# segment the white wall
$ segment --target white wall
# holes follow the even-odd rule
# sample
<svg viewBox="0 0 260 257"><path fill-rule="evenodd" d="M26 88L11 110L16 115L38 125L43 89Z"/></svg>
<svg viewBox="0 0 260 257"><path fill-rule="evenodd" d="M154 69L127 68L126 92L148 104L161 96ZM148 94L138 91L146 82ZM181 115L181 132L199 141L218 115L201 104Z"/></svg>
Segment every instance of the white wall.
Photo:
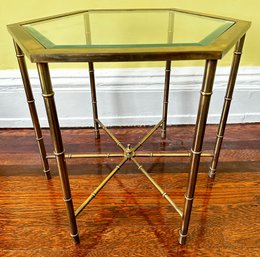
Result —
<svg viewBox="0 0 260 257"><path fill-rule="evenodd" d="M102 69L96 70L96 79L99 116L106 125L149 125L157 123L161 119L164 76L164 68L139 68L137 69ZM92 126L92 115L88 75L88 70L72 70L55 70L51 72L58 112L61 126L66 127ZM172 69L168 124L193 124L195 120L203 72L203 67L180 67ZM31 127L32 125L23 90L20 74L18 70L0 71L0 128ZM260 67L240 67L239 73L228 122L233 123L260 122ZM209 123L218 123L223 102L229 72L229 68L219 67L217 72L208 120ZM47 121L43 104L37 72L33 69L30 73L36 102L42 126L47 126Z"/></svg>

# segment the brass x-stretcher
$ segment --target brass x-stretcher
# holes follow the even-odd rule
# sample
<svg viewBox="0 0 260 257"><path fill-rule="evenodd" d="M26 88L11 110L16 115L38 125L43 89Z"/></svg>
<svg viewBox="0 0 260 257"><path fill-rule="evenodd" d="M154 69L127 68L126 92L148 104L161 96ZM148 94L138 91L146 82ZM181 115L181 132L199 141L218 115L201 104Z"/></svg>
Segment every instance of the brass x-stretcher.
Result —
<svg viewBox="0 0 260 257"><path fill-rule="evenodd" d="M64 158L86 158L123 157L122 161L116 166L98 186L82 204L75 212L76 218L85 208L96 196L100 191L128 160L133 162L138 168L147 178L178 213L182 218L183 214L181 209L177 206L171 198L156 182L143 167L136 159L135 157L190 157L191 153L187 152L169 153L144 153L146 152L138 153L136 152L152 135L163 123L163 119L156 125L153 128L146 136L133 147L131 147L129 143L126 148L109 130L98 118L96 121L99 125L109 136L117 145L124 152L122 153L88 154L66 154ZM202 153L201 156L206 157L213 157L213 154L209 153ZM46 157L49 159L55 158L54 154Z"/></svg>

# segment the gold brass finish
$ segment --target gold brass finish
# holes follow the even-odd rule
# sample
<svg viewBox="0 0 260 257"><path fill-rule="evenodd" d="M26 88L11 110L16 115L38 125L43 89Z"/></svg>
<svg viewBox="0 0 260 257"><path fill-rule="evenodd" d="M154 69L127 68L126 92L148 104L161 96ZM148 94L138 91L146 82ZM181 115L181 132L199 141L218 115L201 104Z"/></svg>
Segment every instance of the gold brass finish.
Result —
<svg viewBox="0 0 260 257"><path fill-rule="evenodd" d="M111 172L102 182L90 195L82 205L76 210L75 215L77 217L107 183L116 173L124 164L127 160L131 160L135 163L138 168L148 179L156 188L162 195L173 207L179 214L181 217L183 214L179 208L172 200L167 194L155 181L145 170L138 162L134 157L139 155L135 153L135 149L139 148L154 132L161 125L162 121L161 121L132 149L129 143L125 149L123 145L119 141L105 126L105 125L98 120L98 122L100 125L107 133L120 148L124 150L124 158L119 165L115 166L117 167L111 171ZM118 154L108 154L104 155L100 154L86 155L88 154L76 155L80 158L83 157L87 158L100 157L112 157L110 156L118 157L122 155ZM149 157L158 156L157 154L144 154L144 157ZM177 153L175 156L184 156L189 157L188 153L182 155ZM168 155L159 154L159 156L170 156ZM69 158L74 155L68 155ZM169 154L173 157L173 153ZM141 153L139 156L143 156Z"/></svg>
<svg viewBox="0 0 260 257"><path fill-rule="evenodd" d="M129 159L125 158L120 162L121 163L114 168L111 172L102 182L91 194L83 204L76 210L75 215L76 216L78 216L82 211L91 201L98 193L107 183L115 174L122 166L122 165Z"/></svg>
<svg viewBox="0 0 260 257"><path fill-rule="evenodd" d="M234 53L232 66L229 79L225 97L224 99L224 103L222 112L220 122L218 129L216 141L214 150L214 154L208 175L209 175L210 178L214 178L215 176L217 166L224 134L227 120L230 106L235 85L237 75L243 47L245 39L245 35L237 42L236 47Z"/></svg>
<svg viewBox="0 0 260 257"><path fill-rule="evenodd" d="M17 59L19 66L23 82L24 88L26 95L28 105L34 129L34 131L39 150L43 168L43 170L47 179L51 179L51 175L49 166L48 161L46 157L46 152L43 138L42 133L36 108L32 90L30 81L27 69L25 60L24 55L22 51L18 45L14 42L14 43Z"/></svg>
<svg viewBox="0 0 260 257"><path fill-rule="evenodd" d="M124 154L116 153L110 153L100 154L96 153L98 154L65 154L65 158L67 159L78 158L106 158L113 157L111 158L116 157L124 157ZM55 155L47 155L46 159L55 159ZM211 156L213 156L212 154Z"/></svg>
<svg viewBox="0 0 260 257"><path fill-rule="evenodd" d="M146 171L136 160L135 158L132 158L132 160L136 165L140 171L144 174L155 187L162 195L172 206L178 213L182 218L183 213L182 212L179 208L172 200L167 194L154 180Z"/></svg>
<svg viewBox="0 0 260 257"><path fill-rule="evenodd" d="M101 62L146 61L186 60L221 59L246 32L250 26L250 22L240 20L233 18L229 18L218 16L176 9L177 8L165 9L142 9L142 11L160 11L164 10L172 12L178 12L189 15L193 15L222 20L231 21L235 23L227 31L215 39L214 42L209 45L202 46L182 46L174 47L170 46L153 48L149 46L145 47L128 47L124 48L120 47L114 47L110 48L106 47L84 48L66 48L62 49L56 48L46 48L31 35L24 30L22 26L28 24L50 20L57 18L67 17L71 15L94 11L96 10L85 10L77 12L73 12L35 20L8 25L8 29L15 41L19 45L29 58L33 62L37 63L42 62ZM127 12L140 11L140 9L128 9L124 10L105 10L110 12L119 11L123 11Z"/></svg>
<svg viewBox="0 0 260 257"><path fill-rule="evenodd" d="M181 152L171 153L166 152L164 153L135 153L134 156L137 157L191 157L192 155L193 154L189 152L185 153L186 152L182 153ZM202 151L201 156L202 157L213 157L213 154L211 153L203 153Z"/></svg>
<svg viewBox="0 0 260 257"><path fill-rule="evenodd" d="M124 157L124 156L130 159L133 157L191 157L191 152L181 152L171 153L167 152L161 153L147 153L143 152L139 153L135 153L132 148L128 149L127 147L126 152L126 154L122 153L108 153L100 154L102 153L90 154L65 154L65 158L67 159L80 158L107 158ZM205 153L201 152L201 157L212 157L215 155L212 153ZM49 159L55 159L55 155L47 155L46 158Z"/></svg>
<svg viewBox="0 0 260 257"><path fill-rule="evenodd" d="M155 126L154 127L143 139L139 142L138 143L133 149L134 152L141 147L146 140L150 138L153 133L160 127L163 122L163 120L162 120Z"/></svg>
<svg viewBox="0 0 260 257"><path fill-rule="evenodd" d="M217 60L207 60L206 63L203 82L202 88L201 92L205 92L205 94L201 94L196 123L193 144L191 152L192 153L191 160L191 167L188 184L186 192L185 202L180 233L179 242L181 244L185 244L187 237L188 228L189 224L193 200L195 191L198 170L200 161L200 157L202 152L202 147L207 118L210 101L211 95L207 93L213 92L212 91L217 63Z"/></svg>
<svg viewBox="0 0 260 257"><path fill-rule="evenodd" d="M48 64L44 63L38 63L37 66L43 94L47 114L50 127L50 130L53 143L54 151L56 153L56 159L60 178L61 182L64 199L71 199L71 193L69 180L66 163L65 161L63 144L60 130L56 108L55 104L54 97L49 71ZM66 208L70 226L70 233L73 238L75 243L79 243L79 238L78 234L77 225L74 213L73 201L71 200L69 201L65 201Z"/></svg>
<svg viewBox="0 0 260 257"><path fill-rule="evenodd" d="M166 63L165 76L164 93L163 111L163 123L162 125L161 136L163 140L166 136L167 119L168 109L169 93L170 79L171 65L171 61L167 61Z"/></svg>
<svg viewBox="0 0 260 257"><path fill-rule="evenodd" d="M95 137L98 139L100 137L98 124L97 119L98 119L97 102L96 95L95 80L94 71L94 67L92 62L89 62L89 75L90 81L91 95L92 101L93 117L94 123Z"/></svg>
<svg viewBox="0 0 260 257"><path fill-rule="evenodd" d="M50 171L48 159L56 159L65 204L70 228L70 233L75 243L79 243L79 236L77 227L76 218L127 161L133 161L136 166L140 170L177 212L181 217L181 228L179 232L179 244L186 243L196 185L197 176L201 157L208 157L212 158L209 176L213 179L215 175L229 110L232 98L246 32L250 26L250 22L175 9L133 9L131 10L89 10L59 15L41 19L8 25L8 29L13 38L17 58L22 77L27 100L41 157L43 168L47 178L50 178ZM162 119L133 147L129 144L125 147L98 118L98 114L94 67L94 62L125 62L145 61L166 61L164 88ZM51 62L84 62L89 64L89 75L95 137L100 138L99 128L102 128L106 133L117 145L121 149L121 153L95 153L65 154L58 118L48 64ZM154 133L157 129L161 128L161 138L165 139L167 123L171 66L171 62L180 60L206 60L203 82L201 90L192 148L190 152L141 152L137 151ZM154 44L133 45L129 42L123 46L106 44L95 45L96 35L92 30L91 17L99 12L114 14L118 12L132 14L136 12L149 13L163 12L167 13L168 24L166 29L165 42L161 44ZM120 157L122 160L80 206L76 211L74 210L66 162L66 158L111 158ZM185 203L182 211L167 194L155 181L136 159L140 157L190 157L190 170L188 183L184 197ZM208 113L217 63L236 43L229 81L227 87L221 118L216 138L214 153L203 152L202 148ZM63 47L56 45L38 31L38 35L29 32L34 30L33 24L50 22L56 19L66 19L73 15L81 16L83 23L83 45L63 45ZM206 38L211 37L210 41L205 40L186 43L182 41L180 44L175 44L175 21L180 14L185 16L200 18L210 19L223 25L216 30L221 29L221 33L212 32ZM54 155L46 155L46 152L26 65L24 58L24 54L32 61L36 63L41 84L42 93L49 124L54 151Z"/></svg>
<svg viewBox="0 0 260 257"><path fill-rule="evenodd" d="M126 149L118 139L106 128L100 120L96 119L96 120L102 128L111 138L115 143L116 141L116 143L124 152Z"/></svg>

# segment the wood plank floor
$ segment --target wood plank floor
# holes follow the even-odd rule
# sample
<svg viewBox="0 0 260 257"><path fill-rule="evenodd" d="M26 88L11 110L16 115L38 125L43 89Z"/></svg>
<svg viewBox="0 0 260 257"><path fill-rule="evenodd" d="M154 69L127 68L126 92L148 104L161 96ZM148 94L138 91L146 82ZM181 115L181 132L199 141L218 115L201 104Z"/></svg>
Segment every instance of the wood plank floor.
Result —
<svg viewBox="0 0 260 257"><path fill-rule="evenodd" d="M74 245L69 235L66 213L62 198L59 180L54 160L50 161L53 177L51 181L46 181L41 171L41 165L34 138L34 132L30 129L9 129L0 130L0 256L96 256L101 257L120 256L156 256L260 256L260 209L259 205L260 193L259 186L260 176L260 124L247 124L243 125L229 125L227 128L216 179L214 180L207 179L207 173L210 159L202 159L187 244L181 247L177 242L180 219L173 209L131 162L127 163L123 167L90 204L78 218L78 225L82 244ZM182 207L190 161L186 158L138 158L143 166L181 208ZM120 158L110 159L75 159L67 161L69 169L71 186L75 207L79 206L109 172L119 163ZM91 129L63 129L63 134L66 153L99 152L118 152L118 147L101 131L101 140L95 140ZM169 126L166 140L160 140L159 131L154 134L140 150L155 151L163 150L178 151L189 150L191 146L193 126ZM133 128L112 128L111 131L125 144L129 143L133 145L139 141L150 128ZM211 150L215 141L216 125L209 125L207 129L204 150ZM47 149L51 154L51 144L48 130L43 131Z"/></svg>

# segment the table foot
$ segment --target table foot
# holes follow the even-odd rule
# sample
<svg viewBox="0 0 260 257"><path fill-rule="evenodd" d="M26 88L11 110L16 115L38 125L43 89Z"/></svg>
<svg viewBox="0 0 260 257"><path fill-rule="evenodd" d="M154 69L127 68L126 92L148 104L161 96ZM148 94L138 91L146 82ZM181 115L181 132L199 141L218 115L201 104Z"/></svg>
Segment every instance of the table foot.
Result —
<svg viewBox="0 0 260 257"><path fill-rule="evenodd" d="M166 130L162 130L161 133L161 139L165 139L166 137Z"/></svg>
<svg viewBox="0 0 260 257"><path fill-rule="evenodd" d="M186 244L187 238L187 233L186 235L182 235L180 231L179 234L179 241L178 239L179 244L183 245Z"/></svg>
<svg viewBox="0 0 260 257"><path fill-rule="evenodd" d="M214 179L216 174L216 169L214 169L210 168L208 175L209 178Z"/></svg>
<svg viewBox="0 0 260 257"><path fill-rule="evenodd" d="M80 239L78 234L74 235L71 235L71 237L72 237L75 244L79 244L80 243Z"/></svg>
<svg viewBox="0 0 260 257"><path fill-rule="evenodd" d="M50 180L52 178L51 175L50 169L46 170L44 170L44 173L47 180Z"/></svg>
<svg viewBox="0 0 260 257"><path fill-rule="evenodd" d="M99 130L95 130L95 137L96 139L100 139L100 134Z"/></svg>

